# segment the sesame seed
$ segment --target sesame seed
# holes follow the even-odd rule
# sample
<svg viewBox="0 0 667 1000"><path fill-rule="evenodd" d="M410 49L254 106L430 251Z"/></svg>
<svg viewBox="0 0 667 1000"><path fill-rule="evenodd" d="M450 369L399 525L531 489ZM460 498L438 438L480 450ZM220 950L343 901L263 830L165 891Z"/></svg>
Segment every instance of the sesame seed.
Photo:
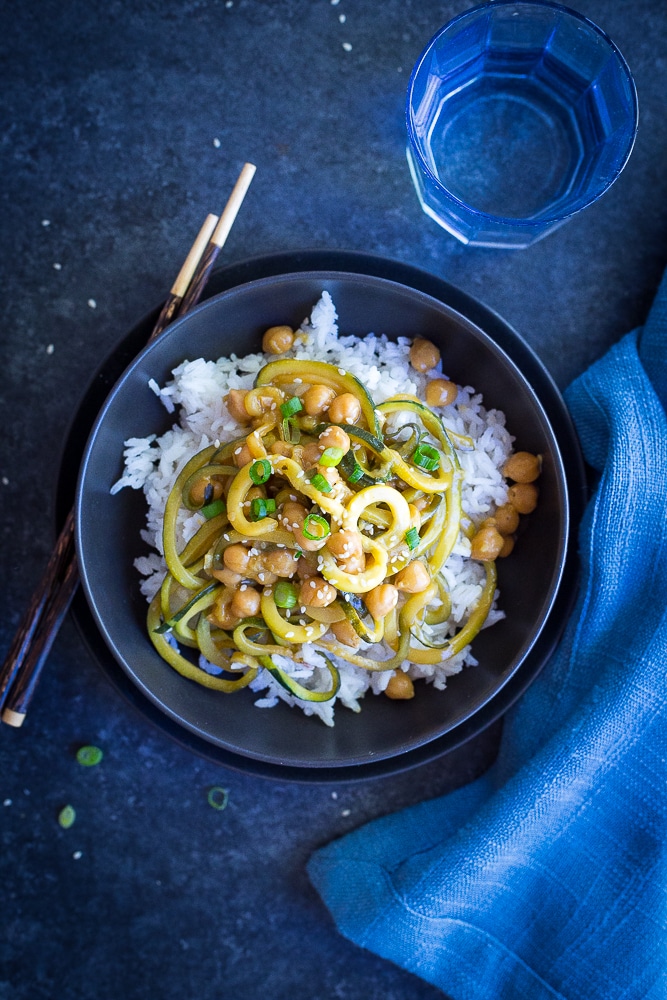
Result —
<svg viewBox="0 0 667 1000"><path fill-rule="evenodd" d="M239 446L234 452L235 456L236 455L240 454L242 450L242 446Z"/></svg>
<svg viewBox="0 0 667 1000"><path fill-rule="evenodd" d="M345 23L346 19L346 15L342 13L339 16L339 21L341 24Z"/></svg>
<svg viewBox="0 0 667 1000"><path fill-rule="evenodd" d="M82 851L78 850L74 852L72 856L74 860L79 860L82 856Z"/></svg>
<svg viewBox="0 0 667 1000"><path fill-rule="evenodd" d="M302 384L302 379L297 377L297 378L294 379L294 384Z"/></svg>
<svg viewBox="0 0 667 1000"><path fill-rule="evenodd" d="M51 225L50 220L46 219L43 219L41 223L43 227L47 227Z"/></svg>
<svg viewBox="0 0 667 1000"><path fill-rule="evenodd" d="M51 356L54 352L54 346L53 344L49 344L46 348L46 353Z"/></svg>
<svg viewBox="0 0 667 1000"><path fill-rule="evenodd" d="M292 638L295 636L295 632L293 631L289 631L287 632L286 633L286 638Z"/></svg>
<svg viewBox="0 0 667 1000"><path fill-rule="evenodd" d="M244 591L247 589L247 585L248 584L242 583L239 589L243 592Z"/></svg>
<svg viewBox="0 0 667 1000"><path fill-rule="evenodd" d="M53 267L56 270L60 271L62 268L62 264L58 262L54 262Z"/></svg>
<svg viewBox="0 0 667 1000"><path fill-rule="evenodd" d="M221 144L220 139L216 137L216 138L213 139L213 146L216 148L220 148Z"/></svg>
<svg viewBox="0 0 667 1000"><path fill-rule="evenodd" d="M91 309L95 309L97 306L97 304L95 300L91 298L92 299L88 299L87 303L88 305Z"/></svg>

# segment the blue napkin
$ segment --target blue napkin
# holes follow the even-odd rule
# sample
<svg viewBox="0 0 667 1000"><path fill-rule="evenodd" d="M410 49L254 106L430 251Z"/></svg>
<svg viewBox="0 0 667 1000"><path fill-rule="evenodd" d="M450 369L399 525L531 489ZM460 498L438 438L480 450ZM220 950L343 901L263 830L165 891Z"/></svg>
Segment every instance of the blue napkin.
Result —
<svg viewBox="0 0 667 1000"><path fill-rule="evenodd" d="M506 717L498 760L482 778L452 793L373 822L318 851L309 861L309 874L344 936L437 986L455 1000L640 1000L666 1000L667 984L667 275L644 327L629 334L571 385L565 396L588 463L602 474L580 527L581 587L577 604L557 650L536 681Z"/></svg>

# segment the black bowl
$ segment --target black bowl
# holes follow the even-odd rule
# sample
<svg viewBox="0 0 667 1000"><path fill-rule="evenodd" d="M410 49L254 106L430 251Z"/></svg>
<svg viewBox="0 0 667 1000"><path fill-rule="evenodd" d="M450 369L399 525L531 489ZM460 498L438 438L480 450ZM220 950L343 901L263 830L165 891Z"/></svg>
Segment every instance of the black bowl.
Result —
<svg viewBox="0 0 667 1000"><path fill-rule="evenodd" d="M113 388L93 427L82 462L76 496L76 545L82 584L96 623L116 660L137 688L170 718L200 738L235 755L287 768L350 768L403 755L441 737L483 709L519 671L545 627L561 584L570 527L570 512L565 472L556 437L534 389L502 349L473 323L437 299L396 282L361 274L322 271L279 275L240 285L206 301L141 353ZM143 493L127 489L112 497L109 489L121 474L123 442L129 437L163 432L173 422L147 384L151 377L162 385L181 361L202 356L213 359L234 353L240 356L258 349L264 329L277 323L300 324L325 288L331 293L338 312L340 332L362 336L367 332L426 337L439 344L448 376L483 393L485 406L503 409L517 448L543 455L539 507L522 521L521 536L511 557L499 563L500 604L507 618L477 636L472 651L480 663L451 678L444 693L419 682L414 700L399 703L368 694L358 715L338 705L335 728L282 704L268 711L254 708L255 695L246 689L232 696L213 693L177 675L155 652L145 630L146 605L132 561L146 550L138 535L144 523L145 505Z"/></svg>

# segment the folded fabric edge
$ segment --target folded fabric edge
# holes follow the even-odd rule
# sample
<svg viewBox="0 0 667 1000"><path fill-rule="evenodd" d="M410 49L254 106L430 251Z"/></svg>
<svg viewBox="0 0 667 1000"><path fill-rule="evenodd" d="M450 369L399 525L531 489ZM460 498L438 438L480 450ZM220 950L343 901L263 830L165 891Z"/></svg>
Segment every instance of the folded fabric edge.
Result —
<svg viewBox="0 0 667 1000"><path fill-rule="evenodd" d="M320 851L308 861L307 870L313 884L335 916L336 925L341 934L353 943L390 961L460 1000L480 1000L486 996L502 1000L502 995L497 992L501 983L512 983L513 996L525 996L535 1000L564 1000L561 994L548 985L524 961L485 931L460 919L427 917L410 910L395 892L390 874L379 864L367 861L337 859L334 844Z"/></svg>

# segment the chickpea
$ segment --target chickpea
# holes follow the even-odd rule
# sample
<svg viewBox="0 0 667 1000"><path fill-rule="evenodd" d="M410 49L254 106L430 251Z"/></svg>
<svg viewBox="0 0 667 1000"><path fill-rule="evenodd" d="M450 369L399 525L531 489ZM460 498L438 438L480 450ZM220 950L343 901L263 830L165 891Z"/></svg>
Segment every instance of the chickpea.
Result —
<svg viewBox="0 0 667 1000"><path fill-rule="evenodd" d="M513 505L519 514L529 514L536 508L538 497L538 488L532 483L516 483L509 488L508 493L508 502Z"/></svg>
<svg viewBox="0 0 667 1000"><path fill-rule="evenodd" d="M268 570L264 564L261 557L253 557L246 572L246 577L254 580L258 582L263 586L269 586L278 581L278 576Z"/></svg>
<svg viewBox="0 0 667 1000"><path fill-rule="evenodd" d="M351 444L349 435L340 427L334 426L330 426L323 431L319 437L319 443L323 450L332 447L340 448L345 455L350 450Z"/></svg>
<svg viewBox="0 0 667 1000"><path fill-rule="evenodd" d="M413 560L396 575L394 582L395 586L400 590L409 593L420 593L428 587L431 581L429 573L424 563L419 560Z"/></svg>
<svg viewBox="0 0 667 1000"><path fill-rule="evenodd" d="M295 540L299 548L304 551L314 552L324 547L326 540L325 538L319 539L311 539L306 537L302 528L295 528L293 531Z"/></svg>
<svg viewBox="0 0 667 1000"><path fill-rule="evenodd" d="M344 562L352 558L363 556L362 538L360 533L353 529L345 529L329 535L326 541L326 546L339 562Z"/></svg>
<svg viewBox="0 0 667 1000"><path fill-rule="evenodd" d="M270 445L269 450L270 454L281 455L291 458L293 451L293 445L289 442L278 440Z"/></svg>
<svg viewBox="0 0 667 1000"><path fill-rule="evenodd" d="M230 612L239 618L252 617L258 614L260 607L261 600L259 592L255 588L246 585L242 585L235 592L230 605Z"/></svg>
<svg viewBox="0 0 667 1000"><path fill-rule="evenodd" d="M291 577L296 573L298 561L292 551L288 549L280 549L276 548L263 554L260 561L269 572L281 578L287 578Z"/></svg>
<svg viewBox="0 0 667 1000"><path fill-rule="evenodd" d="M262 341L262 349L265 353L274 354L279 354L284 353L290 349L294 342L294 332L291 327L284 325L279 325L271 327L265 331Z"/></svg>
<svg viewBox="0 0 667 1000"><path fill-rule="evenodd" d="M247 573L251 559L249 549L240 543L235 543L224 549L223 556L223 560L226 567L233 572L239 574L242 578Z"/></svg>
<svg viewBox="0 0 667 1000"><path fill-rule="evenodd" d="M301 529L308 513L306 508L301 504L295 501L288 501L283 505L282 514L279 521L289 530Z"/></svg>
<svg viewBox="0 0 667 1000"><path fill-rule="evenodd" d="M335 396L328 410L329 419L334 423L351 424L355 424L361 415L361 404L355 395L351 393L343 393L343 394Z"/></svg>
<svg viewBox="0 0 667 1000"><path fill-rule="evenodd" d="M408 674L401 670L395 672L390 679L384 692L386 696L393 700L408 700L414 697L414 685L412 680Z"/></svg>
<svg viewBox="0 0 667 1000"><path fill-rule="evenodd" d="M503 475L507 478L519 483L530 483L537 479L541 472L541 458L528 452L522 451L517 452L508 459L503 468Z"/></svg>
<svg viewBox="0 0 667 1000"><path fill-rule="evenodd" d="M513 535L506 535L504 539L503 545L498 555L499 558L505 558L511 554L514 548L515 544L515 539Z"/></svg>
<svg viewBox="0 0 667 1000"><path fill-rule="evenodd" d="M234 461L237 467L241 468L254 460L251 452L247 445L248 444L238 445L233 454Z"/></svg>
<svg viewBox="0 0 667 1000"><path fill-rule="evenodd" d="M335 396L335 391L327 386L317 384L309 387L301 398L306 414L313 417L320 416L326 412Z"/></svg>
<svg viewBox="0 0 667 1000"><path fill-rule="evenodd" d="M320 576L315 576L307 579L301 584L299 595L299 601L301 605L308 607L325 607L330 605L336 600L337 594L337 590Z"/></svg>
<svg viewBox="0 0 667 1000"><path fill-rule="evenodd" d="M345 645L352 647L354 649L358 648L360 644L360 639L353 627L347 619L330 624L330 629L338 641Z"/></svg>
<svg viewBox="0 0 667 1000"><path fill-rule="evenodd" d="M502 549L504 542L504 538L494 525L488 525L479 529L473 537L471 541L471 558L483 561L491 561L496 559Z"/></svg>
<svg viewBox="0 0 667 1000"><path fill-rule="evenodd" d="M244 580L242 575L233 571L226 567L219 569L210 570L210 576L230 587L236 587Z"/></svg>
<svg viewBox="0 0 667 1000"><path fill-rule="evenodd" d="M318 468L319 473L326 479L330 486L334 486L341 482L341 477L336 467L320 466Z"/></svg>
<svg viewBox="0 0 667 1000"><path fill-rule="evenodd" d="M242 424L250 422L251 417L245 407L245 398L247 394L246 390L232 389L228 394L225 400L228 410L233 419Z"/></svg>
<svg viewBox="0 0 667 1000"><path fill-rule="evenodd" d="M501 535L511 535L518 529L520 520L519 515L515 507L510 503L506 503L498 507L494 515L495 526Z"/></svg>
<svg viewBox="0 0 667 1000"><path fill-rule="evenodd" d="M317 557L312 553L305 551L297 560L297 576L299 580L304 580L310 577L317 575Z"/></svg>
<svg viewBox="0 0 667 1000"><path fill-rule="evenodd" d="M224 494L224 486L222 481L215 478L203 477L196 481L190 491L190 500L195 507L199 507L218 499Z"/></svg>
<svg viewBox="0 0 667 1000"><path fill-rule="evenodd" d="M409 356L412 367L421 372L425 372L435 368L440 359L440 353L437 347L431 341L418 337L414 339L410 349Z"/></svg>
<svg viewBox="0 0 667 1000"><path fill-rule="evenodd" d="M217 599L208 615L209 620L218 627L227 630L234 629L240 620L231 612L231 603L228 591L224 593Z"/></svg>
<svg viewBox="0 0 667 1000"><path fill-rule="evenodd" d="M303 447L301 458L301 462L304 468L310 468L317 464L322 454L322 450L323 450L318 442L311 442Z"/></svg>
<svg viewBox="0 0 667 1000"><path fill-rule="evenodd" d="M382 619L396 607L398 600L399 592L396 586L389 584L380 584L364 596L365 604L374 620L378 621Z"/></svg>
<svg viewBox="0 0 667 1000"><path fill-rule="evenodd" d="M427 384L425 392L426 403L431 407L443 407L449 405L455 401L458 395L458 389L455 383L451 381L443 379L434 379Z"/></svg>

